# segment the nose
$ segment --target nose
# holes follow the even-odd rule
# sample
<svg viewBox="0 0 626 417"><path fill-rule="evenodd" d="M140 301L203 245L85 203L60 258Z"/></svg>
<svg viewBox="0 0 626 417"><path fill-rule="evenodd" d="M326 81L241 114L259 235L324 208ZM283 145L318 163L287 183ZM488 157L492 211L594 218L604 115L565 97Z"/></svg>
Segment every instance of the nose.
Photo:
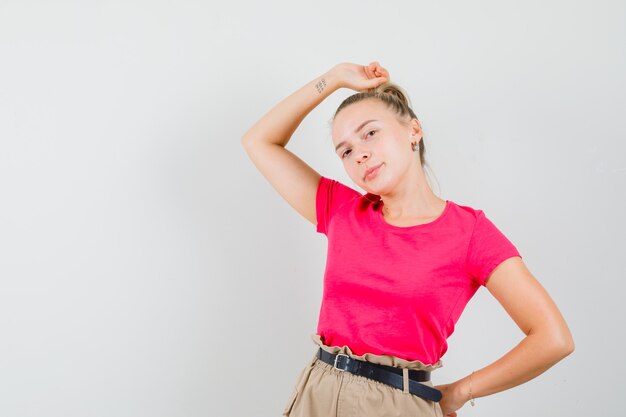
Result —
<svg viewBox="0 0 626 417"><path fill-rule="evenodd" d="M360 164L367 161L369 158L371 156L369 151L362 150L364 151L358 151L357 157L356 160L358 164Z"/></svg>

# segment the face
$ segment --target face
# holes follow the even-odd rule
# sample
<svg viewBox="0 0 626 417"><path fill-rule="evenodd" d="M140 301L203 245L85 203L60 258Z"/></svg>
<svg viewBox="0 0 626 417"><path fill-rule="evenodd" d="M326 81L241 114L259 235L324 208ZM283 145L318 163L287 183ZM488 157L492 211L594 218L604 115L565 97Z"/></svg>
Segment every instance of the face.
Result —
<svg viewBox="0 0 626 417"><path fill-rule="evenodd" d="M390 194L413 174L413 178L417 178L417 174L412 171L420 168L418 152L412 152L411 143L421 140L421 131L418 121L407 116L405 121L400 120L399 116L384 103L376 99L367 99L348 106L341 110L334 120L332 128L333 143L347 173L356 184L367 192L379 195Z"/></svg>

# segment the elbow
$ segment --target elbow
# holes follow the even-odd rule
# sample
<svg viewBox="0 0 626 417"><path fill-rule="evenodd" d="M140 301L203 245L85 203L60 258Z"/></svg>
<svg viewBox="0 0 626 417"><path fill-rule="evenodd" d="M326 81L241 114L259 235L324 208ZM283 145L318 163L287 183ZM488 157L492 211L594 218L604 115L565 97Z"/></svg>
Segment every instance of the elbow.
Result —
<svg viewBox="0 0 626 417"><path fill-rule="evenodd" d="M240 142L243 147L249 155L257 149L266 145L267 141L262 137L256 134L251 131L248 131L241 137Z"/></svg>
<svg viewBox="0 0 626 417"><path fill-rule="evenodd" d="M243 147L247 150L251 142L250 137L248 134L246 134L242 136L240 142Z"/></svg>
<svg viewBox="0 0 626 417"><path fill-rule="evenodd" d="M540 350L547 366L552 366L566 357L574 351L575 347L573 338L567 326L563 326L544 327L541 331L531 331L526 335L537 339L537 346Z"/></svg>
<svg viewBox="0 0 626 417"><path fill-rule="evenodd" d="M244 134L246 135L243 135L240 141L241 144L244 149L244 150L248 156L252 157L254 152L254 148L255 142L254 138L250 135L248 134Z"/></svg>
<svg viewBox="0 0 626 417"><path fill-rule="evenodd" d="M574 352L575 344L571 333L567 325L568 324L563 323L560 327L557 333L559 336L558 338L561 352L564 358Z"/></svg>
<svg viewBox="0 0 626 417"><path fill-rule="evenodd" d="M566 340L563 341L562 345L562 349L563 357L565 357L571 354L575 349L575 344L572 336L570 332L568 330Z"/></svg>
<svg viewBox="0 0 626 417"><path fill-rule="evenodd" d="M574 341L572 336L568 329L564 329L563 331L558 331L554 333L553 340L553 345L552 350L555 358L555 362L559 361L570 355L574 351L575 347Z"/></svg>

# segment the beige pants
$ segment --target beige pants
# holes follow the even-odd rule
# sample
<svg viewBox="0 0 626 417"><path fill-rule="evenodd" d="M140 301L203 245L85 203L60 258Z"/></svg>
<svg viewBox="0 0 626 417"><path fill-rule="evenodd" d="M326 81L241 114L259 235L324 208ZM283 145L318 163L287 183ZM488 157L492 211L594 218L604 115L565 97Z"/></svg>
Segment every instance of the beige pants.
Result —
<svg viewBox="0 0 626 417"><path fill-rule="evenodd" d="M442 412L438 403L423 399L408 392L408 381L403 390L360 376L341 371L317 359L317 348L314 356L301 373L283 412L283 416L296 417L380 417L431 416L442 417ZM431 371L441 366L441 362L431 365L426 365L418 361L408 361L393 356L366 354L359 356L353 354L348 347L325 346L318 335L312 335L313 342L330 353L342 353L354 358L378 364L403 368ZM432 387L432 381L423 383ZM405 371L405 382L408 377Z"/></svg>

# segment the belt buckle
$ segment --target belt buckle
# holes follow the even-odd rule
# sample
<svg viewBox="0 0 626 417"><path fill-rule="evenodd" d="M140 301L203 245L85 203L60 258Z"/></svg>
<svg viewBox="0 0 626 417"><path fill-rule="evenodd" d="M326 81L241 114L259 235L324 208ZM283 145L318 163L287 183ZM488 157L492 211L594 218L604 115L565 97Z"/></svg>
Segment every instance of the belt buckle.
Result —
<svg viewBox="0 0 626 417"><path fill-rule="evenodd" d="M351 359L350 358L350 356L345 354L338 353L335 358L334 360L333 367L338 370L342 372L345 372L347 369L347 360ZM347 359L345 363L346 363L346 368L344 369L340 368L337 366L338 360L340 356L346 357Z"/></svg>

